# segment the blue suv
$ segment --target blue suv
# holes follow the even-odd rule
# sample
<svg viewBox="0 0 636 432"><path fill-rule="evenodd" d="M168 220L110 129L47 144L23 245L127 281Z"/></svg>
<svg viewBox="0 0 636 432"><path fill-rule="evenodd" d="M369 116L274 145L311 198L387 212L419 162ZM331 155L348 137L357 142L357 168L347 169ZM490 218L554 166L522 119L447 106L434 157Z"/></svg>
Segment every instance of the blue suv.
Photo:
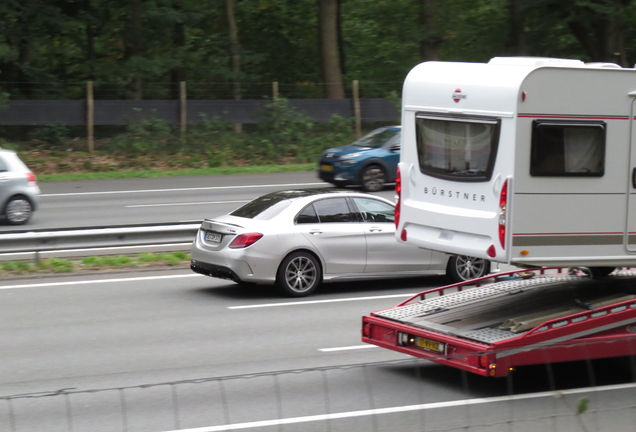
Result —
<svg viewBox="0 0 636 432"><path fill-rule="evenodd" d="M391 183L395 181L397 166L399 161L401 137L401 126L388 126L376 129L349 145L331 148L323 152L319 160L318 174L320 179L340 187L348 185L361 186L364 191L373 192L381 190L386 183Z"/></svg>

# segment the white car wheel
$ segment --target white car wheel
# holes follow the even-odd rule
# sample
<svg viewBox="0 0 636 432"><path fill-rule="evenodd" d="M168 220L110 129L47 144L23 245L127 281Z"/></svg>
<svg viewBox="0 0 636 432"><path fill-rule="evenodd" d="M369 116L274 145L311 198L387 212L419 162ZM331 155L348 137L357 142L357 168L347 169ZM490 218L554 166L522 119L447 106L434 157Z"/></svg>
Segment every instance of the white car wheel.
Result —
<svg viewBox="0 0 636 432"><path fill-rule="evenodd" d="M22 197L15 197L10 199L5 208L4 214L8 222L13 225L18 225L26 223L32 215L32 207L30 202L26 199Z"/></svg>

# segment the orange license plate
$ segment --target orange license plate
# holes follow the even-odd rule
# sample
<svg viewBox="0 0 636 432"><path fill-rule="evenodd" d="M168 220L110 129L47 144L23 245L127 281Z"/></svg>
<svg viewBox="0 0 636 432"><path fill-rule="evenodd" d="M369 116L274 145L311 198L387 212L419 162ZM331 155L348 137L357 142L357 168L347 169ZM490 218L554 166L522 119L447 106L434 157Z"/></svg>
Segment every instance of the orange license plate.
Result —
<svg viewBox="0 0 636 432"><path fill-rule="evenodd" d="M445 352L445 348L446 344L441 342L436 341L421 337L417 337L416 345L420 348L430 351L443 354Z"/></svg>

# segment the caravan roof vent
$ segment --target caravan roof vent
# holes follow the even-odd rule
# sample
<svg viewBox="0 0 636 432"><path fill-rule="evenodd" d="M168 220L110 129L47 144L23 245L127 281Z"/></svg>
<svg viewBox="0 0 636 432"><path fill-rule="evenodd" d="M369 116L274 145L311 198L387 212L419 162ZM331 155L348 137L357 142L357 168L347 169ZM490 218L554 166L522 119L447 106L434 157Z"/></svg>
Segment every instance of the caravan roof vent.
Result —
<svg viewBox="0 0 636 432"><path fill-rule="evenodd" d="M596 62L592 62L594 63L586 63L586 67L597 68L620 69L622 68L618 64L612 63Z"/></svg>
<svg viewBox="0 0 636 432"><path fill-rule="evenodd" d="M576 67L580 67L585 65L582 61L571 59L550 58L544 57L493 57L487 64L500 65L527 66L553 66Z"/></svg>

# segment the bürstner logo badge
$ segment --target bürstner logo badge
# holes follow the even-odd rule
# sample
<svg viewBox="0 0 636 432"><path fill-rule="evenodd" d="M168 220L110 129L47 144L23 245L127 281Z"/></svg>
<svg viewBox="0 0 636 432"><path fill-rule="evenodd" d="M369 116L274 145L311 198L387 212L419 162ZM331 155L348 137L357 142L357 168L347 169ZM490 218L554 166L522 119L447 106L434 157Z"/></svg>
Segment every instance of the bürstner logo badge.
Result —
<svg viewBox="0 0 636 432"><path fill-rule="evenodd" d="M455 90L452 96L452 98L457 104L460 100L465 99L466 99L466 95L461 92L461 88L460 90L459 88Z"/></svg>

